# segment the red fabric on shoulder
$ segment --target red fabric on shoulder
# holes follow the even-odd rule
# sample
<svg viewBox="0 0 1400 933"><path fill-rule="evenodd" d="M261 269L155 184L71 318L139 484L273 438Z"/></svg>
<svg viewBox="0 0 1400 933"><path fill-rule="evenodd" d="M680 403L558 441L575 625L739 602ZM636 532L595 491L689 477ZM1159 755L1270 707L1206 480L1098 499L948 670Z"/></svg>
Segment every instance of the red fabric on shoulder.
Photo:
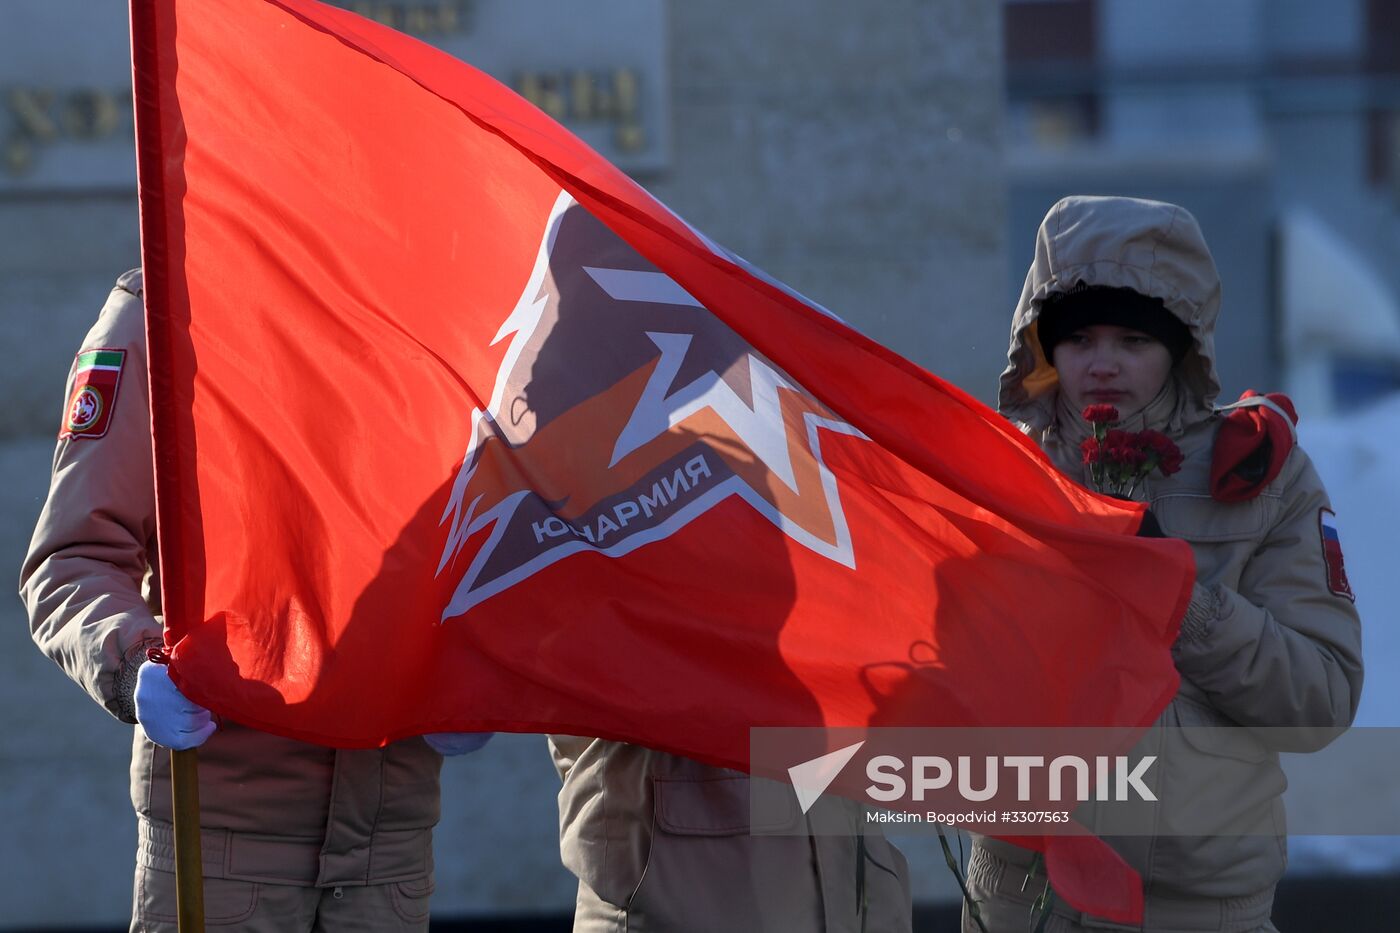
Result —
<svg viewBox="0 0 1400 933"><path fill-rule="evenodd" d="M1214 445L1210 479L1211 496L1221 502L1239 502L1254 498L1278 476L1289 453L1295 444L1293 427L1299 420L1291 399L1281 393L1267 393L1264 397L1287 413L1292 426L1273 408L1259 404L1233 409L1223 420ZM1246 389L1239 401L1260 397L1256 391Z"/></svg>

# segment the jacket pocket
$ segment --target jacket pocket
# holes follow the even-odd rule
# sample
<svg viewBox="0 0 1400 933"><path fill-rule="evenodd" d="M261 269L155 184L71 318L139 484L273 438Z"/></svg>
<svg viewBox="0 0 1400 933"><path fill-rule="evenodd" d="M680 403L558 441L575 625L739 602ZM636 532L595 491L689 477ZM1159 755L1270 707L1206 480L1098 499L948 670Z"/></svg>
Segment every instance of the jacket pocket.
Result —
<svg viewBox="0 0 1400 933"><path fill-rule="evenodd" d="M749 832L749 779L742 777L723 777L703 780L657 779L654 786L657 828L677 835L726 836Z"/></svg>
<svg viewBox="0 0 1400 933"><path fill-rule="evenodd" d="M708 933L715 930L744 930L753 933L823 929L822 902L811 839L808 835L750 835L750 778L741 775L694 779L654 779L654 827L640 883L625 906L628 933ZM796 829L801 816L793 802L792 819L782 806L777 816L764 816L767 806L762 807L754 832L777 832L789 823Z"/></svg>
<svg viewBox="0 0 1400 933"><path fill-rule="evenodd" d="M1180 493L1159 496L1153 499L1151 506L1164 535L1194 542L1210 543L1250 540L1262 537L1274 504L1274 498L1262 496L1239 503L1221 503L1207 495Z"/></svg>
<svg viewBox="0 0 1400 933"><path fill-rule="evenodd" d="M1263 762L1270 752L1253 733L1210 708L1186 698L1178 696L1174 703L1182 737L1188 745L1207 756L1222 757L1250 763Z"/></svg>
<svg viewBox="0 0 1400 933"><path fill-rule="evenodd" d="M1179 696L1168 710L1160 764L1164 771L1148 882L1156 891L1223 898L1261 890L1276 882L1284 868L1276 835L1278 799L1286 785L1276 757L1250 732L1211 708Z"/></svg>
<svg viewBox="0 0 1400 933"><path fill-rule="evenodd" d="M779 783L737 776L699 779L657 779L655 785L657 826L661 830L675 835L722 836L753 833L763 834L796 830L802 817L790 787ZM756 811L751 811L751 793L759 805Z"/></svg>

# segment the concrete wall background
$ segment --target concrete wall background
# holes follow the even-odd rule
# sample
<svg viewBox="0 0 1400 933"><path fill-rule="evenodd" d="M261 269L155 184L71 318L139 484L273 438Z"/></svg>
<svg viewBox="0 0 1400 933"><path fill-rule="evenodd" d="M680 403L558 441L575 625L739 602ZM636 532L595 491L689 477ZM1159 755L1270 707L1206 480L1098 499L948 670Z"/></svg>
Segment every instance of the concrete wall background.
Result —
<svg viewBox="0 0 1400 933"><path fill-rule="evenodd" d="M878 9L832 0L714 1L670 4L672 165L643 183L699 228L881 341L986 399L1004 358L1007 323L1000 120L1000 7L975 0L889 0ZM33 648L19 603L0 599L0 805L0 928L124 925L129 909L135 833L126 776L131 729L110 719ZM120 188L67 194L39 191L0 195L0 550L0 568L16 574L44 493L67 367L117 274L139 262L135 193ZM538 736L500 736L481 753L448 763L444 773L444 819L438 833L435 915L569 912L573 899L573 879L558 865L554 773ZM954 891L935 843L908 844L919 899L946 899Z"/></svg>
<svg viewBox="0 0 1400 933"><path fill-rule="evenodd" d="M1001 166L1001 56L999 7L975 0L886 0L877 8L828 0L774 0L760 4L721 2L672 5L673 170L647 186L700 229L889 347L988 400L1005 354L1010 315L1001 298L1005 188Z"/></svg>

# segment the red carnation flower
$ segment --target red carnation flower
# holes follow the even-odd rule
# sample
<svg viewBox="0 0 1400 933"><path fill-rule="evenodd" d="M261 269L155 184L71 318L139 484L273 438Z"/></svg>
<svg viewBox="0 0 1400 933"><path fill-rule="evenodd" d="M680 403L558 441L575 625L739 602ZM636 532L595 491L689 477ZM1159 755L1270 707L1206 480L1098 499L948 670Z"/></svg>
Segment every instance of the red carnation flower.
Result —
<svg viewBox="0 0 1400 933"><path fill-rule="evenodd" d="M1133 440L1135 436L1130 432L1120 429L1112 429L1107 431L1103 442L1110 447L1124 447L1133 446Z"/></svg>
<svg viewBox="0 0 1400 933"><path fill-rule="evenodd" d="M1119 412L1115 406L1107 404L1096 404L1085 407L1082 412L1083 419L1093 424L1116 422L1119 418Z"/></svg>
<svg viewBox="0 0 1400 933"><path fill-rule="evenodd" d="M1139 436L1147 448L1156 459L1156 466L1160 469L1164 476L1169 476L1179 471L1184 458L1180 450L1174 442L1162 432L1150 430L1145 430Z"/></svg>
<svg viewBox="0 0 1400 933"><path fill-rule="evenodd" d="M1135 468L1143 465L1149 460L1149 454L1140 448L1136 447L1127 447L1122 449L1120 458L1120 462L1127 466Z"/></svg>
<svg viewBox="0 0 1400 933"><path fill-rule="evenodd" d="M1118 414L1112 406L1088 406L1083 416L1093 424L1093 435L1081 443L1082 464L1089 467L1093 485L1098 491L1131 498L1140 483L1157 468L1165 477L1180 471L1183 456L1175 443L1162 432L1151 430L1136 432L1108 428L1109 418L1116 419Z"/></svg>

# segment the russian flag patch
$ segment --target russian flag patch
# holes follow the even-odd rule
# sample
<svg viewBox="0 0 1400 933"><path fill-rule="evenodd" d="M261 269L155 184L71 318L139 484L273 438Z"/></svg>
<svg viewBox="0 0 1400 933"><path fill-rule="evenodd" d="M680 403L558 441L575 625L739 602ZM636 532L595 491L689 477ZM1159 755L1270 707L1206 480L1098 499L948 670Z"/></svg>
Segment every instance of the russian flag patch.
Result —
<svg viewBox="0 0 1400 933"><path fill-rule="evenodd" d="M1343 597L1354 602L1355 598L1345 572L1343 556L1335 513L1323 507L1319 512L1319 521L1321 540L1325 563L1327 568L1328 588L1332 594Z"/></svg>

